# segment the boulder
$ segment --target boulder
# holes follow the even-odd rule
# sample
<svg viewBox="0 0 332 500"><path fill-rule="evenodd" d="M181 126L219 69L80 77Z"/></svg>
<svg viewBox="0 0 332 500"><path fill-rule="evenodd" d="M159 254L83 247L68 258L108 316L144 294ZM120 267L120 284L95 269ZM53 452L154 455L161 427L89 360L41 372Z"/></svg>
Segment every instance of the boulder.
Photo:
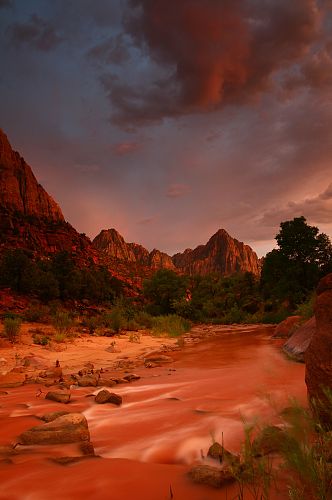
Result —
<svg viewBox="0 0 332 500"><path fill-rule="evenodd" d="M101 386L108 387L113 387L118 384L117 383L114 379L108 379L103 377L99 377L98 380L97 384L100 388Z"/></svg>
<svg viewBox="0 0 332 500"><path fill-rule="evenodd" d="M96 387L98 384L98 380L96 376L94 375L84 375L80 377L77 377L77 382L80 387Z"/></svg>
<svg viewBox="0 0 332 500"><path fill-rule="evenodd" d="M221 468L214 467L207 465L197 465L190 469L187 474L190 480L195 483L207 485L216 488L220 488L226 484L235 481L235 479L232 473L229 468L225 467Z"/></svg>
<svg viewBox="0 0 332 500"><path fill-rule="evenodd" d="M95 402L99 404L112 403L110 404L121 405L122 403L122 398L121 396L114 393L110 393L110 392L106 390L101 390L95 397Z"/></svg>
<svg viewBox="0 0 332 500"><path fill-rule="evenodd" d="M22 386L25 382L25 375L22 373L16 373L12 371L4 375L0 375L0 388L11 388L18 387Z"/></svg>
<svg viewBox="0 0 332 500"><path fill-rule="evenodd" d="M39 418L45 422L51 422L57 418L61 416L69 414L71 412L65 411L59 411L55 412L51 412L44 415L40 417Z"/></svg>
<svg viewBox="0 0 332 500"><path fill-rule="evenodd" d="M219 443L218 442L214 442L210 447L208 451L207 456L213 459L217 460L221 463L223 462L228 464L231 465L239 462L239 458L238 457L227 450Z"/></svg>
<svg viewBox="0 0 332 500"><path fill-rule="evenodd" d="M287 341L283 346L283 351L289 356L295 360L300 362L304 362L304 357L309 345L316 330L316 319L317 318L313 317L300 326L295 332Z"/></svg>
<svg viewBox="0 0 332 500"><path fill-rule="evenodd" d="M70 401L71 395L70 393L62 392L48 392L45 397L45 399L51 400L57 402L65 404L68 404Z"/></svg>
<svg viewBox="0 0 332 500"><path fill-rule="evenodd" d="M58 444L75 443L85 441L90 441L90 435L87 421L84 415L77 413L72 413L58 417L52 421L32 428L22 433L18 438L18 442L23 445L45 445Z"/></svg>
<svg viewBox="0 0 332 500"><path fill-rule="evenodd" d="M307 387L309 403L324 426L331 431L332 427L332 397L326 393L332 392L332 273L322 279L319 284L317 290L317 298L315 306L316 330L305 355L306 369L305 379Z"/></svg>
<svg viewBox="0 0 332 500"><path fill-rule="evenodd" d="M289 338L295 331L299 326L302 320L301 316L295 315L297 316L290 316L280 323L277 326L272 337L273 338Z"/></svg>

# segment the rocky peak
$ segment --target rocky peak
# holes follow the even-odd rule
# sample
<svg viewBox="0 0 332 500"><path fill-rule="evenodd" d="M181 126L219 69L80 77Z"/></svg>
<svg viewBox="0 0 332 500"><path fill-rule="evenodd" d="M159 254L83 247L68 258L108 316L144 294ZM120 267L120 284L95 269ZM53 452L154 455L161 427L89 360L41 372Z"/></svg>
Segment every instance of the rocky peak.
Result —
<svg viewBox="0 0 332 500"><path fill-rule="evenodd" d="M127 244L122 236L113 228L110 229L103 230L97 235L93 241L93 244L97 250L108 257L109 257L123 261L133 262L137 260L134 252L132 248Z"/></svg>
<svg viewBox="0 0 332 500"><path fill-rule="evenodd" d="M37 181L30 167L20 155L12 149L5 133L0 128L0 207L7 212L11 213L13 212L18 213L24 216L31 216L56 222L64 222L64 218L60 208L57 204Z"/></svg>
<svg viewBox="0 0 332 500"><path fill-rule="evenodd" d="M231 237L224 229L220 229L210 238L206 245L201 245L192 250L188 249L182 253L175 254L172 259L176 267L186 274L197 274L204 275L212 273L216 273L224 275L229 275L238 272L250 272L256 275L260 274L260 262L255 252L247 245Z"/></svg>
<svg viewBox="0 0 332 500"><path fill-rule="evenodd" d="M176 269L171 257L167 254L156 249L153 249L149 257L149 264L152 269L160 269L162 268L175 270Z"/></svg>

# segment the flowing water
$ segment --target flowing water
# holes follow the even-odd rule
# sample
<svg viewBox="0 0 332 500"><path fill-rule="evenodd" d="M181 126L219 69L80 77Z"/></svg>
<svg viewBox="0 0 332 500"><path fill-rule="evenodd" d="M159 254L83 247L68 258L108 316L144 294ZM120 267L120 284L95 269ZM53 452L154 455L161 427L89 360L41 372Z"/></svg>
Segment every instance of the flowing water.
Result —
<svg viewBox="0 0 332 500"><path fill-rule="evenodd" d="M236 487L228 488L228 492L190 484L185 474L191 464L205 456L213 440L223 440L226 448L235 452L240 451L244 424L256 421L273 422L278 412L289 404L289 399L294 397L301 402L305 402L304 366L287 360L280 351L279 343L270 339L271 330L253 327L252 330L232 331L172 354L174 363L161 367L140 370L141 380L130 384L117 386L115 391L123 396L123 406L94 405L90 389L83 388L73 391L73 402L64 409L74 411L83 411L88 420L91 436L97 454L102 456L65 467L50 462L46 457L76 454L68 445L61 447L30 447L13 458L13 464L0 463L0 499L24 499L31 500L66 499L110 499L115 500L138 499L150 500L171 499L171 490L174 500L201 500L233 498L237 491ZM36 385L7 390L10 394L0 397L0 446L14 442L20 432L41 422L34 417L53 410L63 409L61 405L36 397Z"/></svg>

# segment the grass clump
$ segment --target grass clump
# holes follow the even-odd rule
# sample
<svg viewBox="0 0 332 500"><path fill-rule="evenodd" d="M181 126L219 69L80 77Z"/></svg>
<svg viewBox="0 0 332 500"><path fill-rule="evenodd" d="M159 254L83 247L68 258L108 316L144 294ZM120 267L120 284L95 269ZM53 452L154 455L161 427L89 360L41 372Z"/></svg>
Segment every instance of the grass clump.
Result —
<svg viewBox="0 0 332 500"><path fill-rule="evenodd" d="M191 327L191 322L177 315L173 314L172 315L162 316L158 316L153 318L152 329L152 334L158 336L167 335L171 337L177 337L189 331Z"/></svg>
<svg viewBox="0 0 332 500"><path fill-rule="evenodd" d="M3 327L3 331L4 335L10 342L14 343L18 340L20 332L22 322L20 318L16 317L8 317L4 319Z"/></svg>
<svg viewBox="0 0 332 500"><path fill-rule="evenodd" d="M55 330L55 334L54 339L57 342L63 342L67 338L71 336L71 333L74 322L71 316L68 312L62 311L57 311L52 319L52 323Z"/></svg>

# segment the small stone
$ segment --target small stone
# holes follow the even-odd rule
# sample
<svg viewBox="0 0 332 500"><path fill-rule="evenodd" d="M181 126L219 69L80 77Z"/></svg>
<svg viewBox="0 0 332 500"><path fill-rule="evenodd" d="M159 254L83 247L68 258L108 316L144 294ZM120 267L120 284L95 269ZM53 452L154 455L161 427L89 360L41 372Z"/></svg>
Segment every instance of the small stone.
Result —
<svg viewBox="0 0 332 500"><path fill-rule="evenodd" d="M51 400L57 402L65 404L68 404L70 401L71 395L70 393L60 392L48 392L45 397L45 399Z"/></svg>
<svg viewBox="0 0 332 500"><path fill-rule="evenodd" d="M129 374L123 377L123 378L129 382L136 381L134 380L139 380L141 377L135 374Z"/></svg>
<svg viewBox="0 0 332 500"><path fill-rule="evenodd" d="M97 377L92 375L84 375L81 377L77 378L78 385L81 387L89 387L91 386L96 387L98 382L97 381Z"/></svg>
<svg viewBox="0 0 332 500"><path fill-rule="evenodd" d="M95 400L96 403L101 404L109 403L117 405L121 405L122 403L122 398L121 396L114 393L110 393L110 392L106 390L102 390L96 395Z"/></svg>

